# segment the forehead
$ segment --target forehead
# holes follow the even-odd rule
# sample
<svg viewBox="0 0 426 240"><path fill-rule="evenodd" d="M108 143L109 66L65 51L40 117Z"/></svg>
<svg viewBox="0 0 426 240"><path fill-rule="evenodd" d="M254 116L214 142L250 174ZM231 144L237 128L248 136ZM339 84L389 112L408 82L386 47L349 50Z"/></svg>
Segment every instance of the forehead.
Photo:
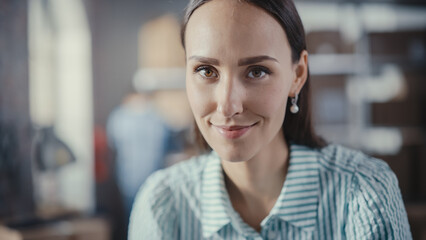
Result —
<svg viewBox="0 0 426 240"><path fill-rule="evenodd" d="M233 0L212 0L195 10L188 22L186 29L185 39L187 56L194 54L206 55L216 55L225 56L229 53L248 56L252 55L265 54L287 57L290 50L285 32L279 22L266 11L256 6L243 1Z"/></svg>

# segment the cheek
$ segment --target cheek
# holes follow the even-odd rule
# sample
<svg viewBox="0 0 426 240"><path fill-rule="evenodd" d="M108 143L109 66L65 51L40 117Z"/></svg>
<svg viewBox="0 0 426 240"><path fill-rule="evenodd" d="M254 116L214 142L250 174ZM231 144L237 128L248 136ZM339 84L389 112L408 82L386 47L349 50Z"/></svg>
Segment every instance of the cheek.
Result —
<svg viewBox="0 0 426 240"><path fill-rule="evenodd" d="M289 90L289 87L284 84L272 84L272 85L261 88L256 91L253 96L255 96L253 100L251 105L257 110L255 110L259 115L263 115L266 118L276 118L281 116L285 111L286 104Z"/></svg>
<svg viewBox="0 0 426 240"><path fill-rule="evenodd" d="M211 100L210 92L194 83L194 79L187 79L186 84L186 90L189 103L193 113L194 117L201 117L205 115L210 111L211 107L211 103L210 98Z"/></svg>

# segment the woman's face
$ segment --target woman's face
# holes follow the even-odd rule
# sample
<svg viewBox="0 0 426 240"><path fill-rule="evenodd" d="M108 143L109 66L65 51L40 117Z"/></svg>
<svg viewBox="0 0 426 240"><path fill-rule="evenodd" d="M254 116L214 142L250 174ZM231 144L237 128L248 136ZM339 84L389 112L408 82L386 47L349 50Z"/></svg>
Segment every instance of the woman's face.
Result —
<svg viewBox="0 0 426 240"><path fill-rule="evenodd" d="M277 146L286 147L281 129L285 114L288 96L294 96L302 87L304 80L298 80L297 64L292 64L291 57L291 52L285 32L281 26L273 17L263 10L247 3L229 0L213 0L199 7L192 15L187 25L185 38L186 48L186 85L188 98L197 124L203 136L208 143L219 155L223 159L229 161L246 161L264 152L271 151Z"/></svg>

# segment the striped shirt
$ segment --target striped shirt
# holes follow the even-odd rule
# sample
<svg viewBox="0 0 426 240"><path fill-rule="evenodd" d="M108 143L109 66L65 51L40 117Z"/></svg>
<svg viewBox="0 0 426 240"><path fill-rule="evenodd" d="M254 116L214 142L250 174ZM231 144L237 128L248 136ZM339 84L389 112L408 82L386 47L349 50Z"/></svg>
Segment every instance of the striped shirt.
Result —
<svg viewBox="0 0 426 240"><path fill-rule="evenodd" d="M281 192L274 206L267 217L261 223L261 231L257 232L242 220L240 216L233 208L226 189L220 158L215 152L196 157L155 173L149 178L141 189L135 202L130 221L129 240L150 239L323 239L412 239L406 213L398 185L397 178L385 162L365 155L360 152L333 145L317 150L297 145L291 145L288 172Z"/></svg>

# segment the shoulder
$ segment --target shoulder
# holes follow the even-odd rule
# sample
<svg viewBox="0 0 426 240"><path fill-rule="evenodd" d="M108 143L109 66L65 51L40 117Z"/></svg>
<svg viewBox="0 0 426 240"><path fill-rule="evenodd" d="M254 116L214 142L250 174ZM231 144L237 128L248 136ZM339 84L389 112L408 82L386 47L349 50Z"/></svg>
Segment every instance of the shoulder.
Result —
<svg viewBox="0 0 426 240"><path fill-rule="evenodd" d="M319 155L318 160L320 165L320 169L324 171L331 171L345 175L353 176L354 175L358 175L359 177L372 178L378 174L393 176L395 176L387 163L382 160L369 156L365 154L360 151L333 144L325 147L318 151Z"/></svg>
<svg viewBox="0 0 426 240"><path fill-rule="evenodd" d="M320 180L325 184L330 184L341 187L347 198L346 201L360 197L370 202L385 198L401 198L398 181L396 176L387 163L382 160L366 155L360 151L351 149L338 145L329 145L316 151L319 171Z"/></svg>
<svg viewBox="0 0 426 240"><path fill-rule="evenodd" d="M155 189L158 191L164 191L167 189L171 190L181 185L182 184L195 183L200 179L201 175L204 170L205 164L211 155L206 154L206 155L195 156L187 160L183 161L161 170L154 172L147 180L144 184L146 188Z"/></svg>
<svg viewBox="0 0 426 240"><path fill-rule="evenodd" d="M321 171L335 175L339 175L339 177L333 179L339 179L340 183L335 183L336 186L342 186L341 192L345 194L345 214L348 218L350 223L346 228L348 236L356 236L355 239L368 238L372 236L380 238L391 239L411 239L407 216L396 176L387 163L382 160L369 156L359 151L353 150L337 145L329 145L319 151L319 162Z"/></svg>
<svg viewBox="0 0 426 240"><path fill-rule="evenodd" d="M130 239L139 239L134 236L145 236L149 237L156 236L162 239L168 239L169 234L174 234L177 219L179 214L178 203L197 196L197 186L200 185L200 180L204 167L205 163L208 159L210 155L201 155L190 159L154 173L148 178L140 189L134 202L130 219L129 230Z"/></svg>
<svg viewBox="0 0 426 240"><path fill-rule="evenodd" d="M192 198L197 197L197 189L200 188L202 175L207 161L212 157L212 153L203 155L195 156L189 159L166 168L155 172L149 176L139 190L134 205L142 204L154 211L158 208L163 209L165 206L161 204L163 199L168 199L171 205L181 198L188 197ZM171 209L174 206L170 206Z"/></svg>
<svg viewBox="0 0 426 240"><path fill-rule="evenodd" d="M339 145L329 145L319 151L319 160L320 171L338 175L348 183L347 187L348 193L350 196L354 197L362 195L363 198L368 199L373 199L397 197L400 198L399 184L396 176L387 163L382 160L367 155L359 151L350 149Z"/></svg>
<svg viewBox="0 0 426 240"><path fill-rule="evenodd" d="M351 180L351 189L354 191L358 190L363 192L365 194L367 190L372 190L376 193L386 194L393 189L399 189L398 185L398 181L396 176L387 163L382 160L367 155L359 151L350 149L339 145L329 145L319 151L319 161L322 171L334 172L346 176L346 178Z"/></svg>

